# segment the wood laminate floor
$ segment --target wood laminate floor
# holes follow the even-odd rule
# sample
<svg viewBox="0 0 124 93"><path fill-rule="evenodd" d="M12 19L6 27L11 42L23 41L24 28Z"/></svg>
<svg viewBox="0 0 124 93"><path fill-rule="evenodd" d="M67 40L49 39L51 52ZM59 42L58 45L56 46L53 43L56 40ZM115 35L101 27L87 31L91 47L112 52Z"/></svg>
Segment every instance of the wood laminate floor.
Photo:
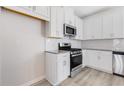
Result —
<svg viewBox="0 0 124 93"><path fill-rule="evenodd" d="M59 85L62 86L123 86L124 84L124 77L121 77L114 75L99 71L98 71L94 69L88 68L84 68L78 75L72 78L69 78L64 81ZM40 81L34 84L34 86L51 86L51 85L47 80L43 80L41 81Z"/></svg>

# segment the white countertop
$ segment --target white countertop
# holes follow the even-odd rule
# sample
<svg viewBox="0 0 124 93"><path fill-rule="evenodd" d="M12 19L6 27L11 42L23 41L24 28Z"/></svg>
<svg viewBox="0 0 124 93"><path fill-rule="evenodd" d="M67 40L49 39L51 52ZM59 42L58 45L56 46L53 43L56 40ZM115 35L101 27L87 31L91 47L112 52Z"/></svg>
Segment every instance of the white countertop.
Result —
<svg viewBox="0 0 124 93"><path fill-rule="evenodd" d="M50 53L57 54L70 52L70 51L58 50L48 50L50 51L46 51L44 52Z"/></svg>

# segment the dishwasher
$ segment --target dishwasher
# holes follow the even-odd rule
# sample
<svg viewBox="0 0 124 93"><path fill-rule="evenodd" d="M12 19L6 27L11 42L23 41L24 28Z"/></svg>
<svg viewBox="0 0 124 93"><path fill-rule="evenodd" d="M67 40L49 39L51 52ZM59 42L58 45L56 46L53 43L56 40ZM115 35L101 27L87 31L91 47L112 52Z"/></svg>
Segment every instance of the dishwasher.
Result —
<svg viewBox="0 0 124 93"><path fill-rule="evenodd" d="M124 52L121 52L113 51L113 74L116 75L124 77Z"/></svg>

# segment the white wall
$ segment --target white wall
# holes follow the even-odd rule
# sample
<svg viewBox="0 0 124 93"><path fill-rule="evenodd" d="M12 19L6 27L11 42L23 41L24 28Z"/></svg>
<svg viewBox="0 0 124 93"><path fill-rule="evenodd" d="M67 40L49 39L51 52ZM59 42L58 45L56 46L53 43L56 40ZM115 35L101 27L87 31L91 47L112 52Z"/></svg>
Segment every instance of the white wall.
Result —
<svg viewBox="0 0 124 93"><path fill-rule="evenodd" d="M44 33L45 31L45 25L44 21L38 20L18 14L8 11L6 11L4 10L2 15L0 15L0 62L2 62L2 68L0 69L2 77L1 76L2 82L0 85L20 85L28 82L37 78L42 78L40 77L44 76L44 59L45 41Z"/></svg>

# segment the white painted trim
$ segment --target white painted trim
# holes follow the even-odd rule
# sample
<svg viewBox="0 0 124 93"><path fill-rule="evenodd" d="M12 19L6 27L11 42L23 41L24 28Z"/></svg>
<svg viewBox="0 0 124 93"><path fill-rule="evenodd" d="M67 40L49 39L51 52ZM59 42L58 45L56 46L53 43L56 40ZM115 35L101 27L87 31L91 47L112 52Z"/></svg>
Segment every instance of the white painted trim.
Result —
<svg viewBox="0 0 124 93"><path fill-rule="evenodd" d="M25 83L20 85L21 86L29 86L41 80L45 79L45 76L41 76L39 77L34 79Z"/></svg>

